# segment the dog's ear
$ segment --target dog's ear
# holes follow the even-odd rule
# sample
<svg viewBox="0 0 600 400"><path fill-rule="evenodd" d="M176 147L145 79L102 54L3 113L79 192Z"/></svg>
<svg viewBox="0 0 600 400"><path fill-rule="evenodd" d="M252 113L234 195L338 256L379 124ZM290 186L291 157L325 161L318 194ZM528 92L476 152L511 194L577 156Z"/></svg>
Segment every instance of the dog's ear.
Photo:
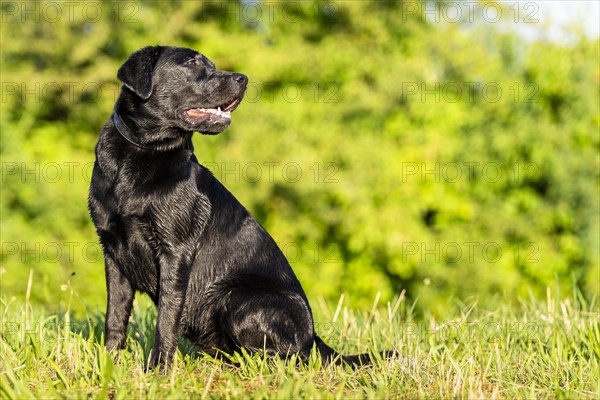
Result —
<svg viewBox="0 0 600 400"><path fill-rule="evenodd" d="M133 53L119 69L117 75L118 79L123 83L123 85L145 100L149 98L153 90L152 81L153 71L160 54L161 46L147 46Z"/></svg>

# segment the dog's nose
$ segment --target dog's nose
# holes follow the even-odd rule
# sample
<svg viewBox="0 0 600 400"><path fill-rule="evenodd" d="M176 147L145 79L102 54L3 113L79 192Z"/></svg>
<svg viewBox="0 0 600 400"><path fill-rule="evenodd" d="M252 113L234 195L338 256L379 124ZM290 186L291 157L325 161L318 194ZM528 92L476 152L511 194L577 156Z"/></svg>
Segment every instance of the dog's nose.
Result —
<svg viewBox="0 0 600 400"><path fill-rule="evenodd" d="M233 79L238 83L244 85L246 85L248 81L248 77L245 75L238 73L234 73L233 75Z"/></svg>

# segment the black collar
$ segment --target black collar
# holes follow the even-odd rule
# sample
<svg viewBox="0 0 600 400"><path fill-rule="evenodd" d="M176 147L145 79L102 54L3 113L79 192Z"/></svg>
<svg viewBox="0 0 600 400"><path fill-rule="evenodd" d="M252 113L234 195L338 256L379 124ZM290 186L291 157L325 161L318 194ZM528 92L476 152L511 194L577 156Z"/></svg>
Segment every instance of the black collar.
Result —
<svg viewBox="0 0 600 400"><path fill-rule="evenodd" d="M150 147L146 147L139 143L135 140L131 129L127 126L121 118L119 114L115 111L112 117L113 122L119 134L128 142L138 148L148 151L159 152L159 150ZM185 144L184 149L193 151L193 146L190 138ZM177 150L176 148L172 150Z"/></svg>
<svg viewBox="0 0 600 400"><path fill-rule="evenodd" d="M149 148L142 145L136 142L133 137L132 132L128 126L124 123L118 113L115 111L112 118L115 126L119 134L127 141L131 144L141 149L149 151L155 151L155 149Z"/></svg>

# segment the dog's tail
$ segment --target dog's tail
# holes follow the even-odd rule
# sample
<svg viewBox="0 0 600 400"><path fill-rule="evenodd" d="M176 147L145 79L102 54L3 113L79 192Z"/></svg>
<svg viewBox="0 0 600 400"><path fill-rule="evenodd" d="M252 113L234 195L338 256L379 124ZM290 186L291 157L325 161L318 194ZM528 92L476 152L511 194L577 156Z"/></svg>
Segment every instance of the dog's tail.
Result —
<svg viewBox="0 0 600 400"><path fill-rule="evenodd" d="M353 355L343 355L337 352L329 346L320 338L316 335L315 339L315 343L317 350L327 365L328 364L343 365L345 364L353 367L358 366L364 366L373 364L377 358L375 355L368 353ZM384 359L393 357L396 353L395 351L386 351L379 354L380 358Z"/></svg>

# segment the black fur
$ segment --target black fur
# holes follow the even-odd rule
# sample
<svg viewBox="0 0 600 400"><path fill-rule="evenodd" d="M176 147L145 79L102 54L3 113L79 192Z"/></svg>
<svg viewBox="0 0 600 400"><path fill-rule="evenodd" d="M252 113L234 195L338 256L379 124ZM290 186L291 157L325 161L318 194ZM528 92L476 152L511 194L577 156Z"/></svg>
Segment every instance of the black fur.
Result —
<svg viewBox="0 0 600 400"><path fill-rule="evenodd" d="M155 340L149 365L169 364L181 334L208 354L231 353L241 348L285 355L295 353L306 359L314 344L327 362L368 363L369 355L340 356L315 335L312 314L305 293L284 256L268 233L220 182L196 160L191 143L191 135L196 131L207 134L220 133L228 127L229 119L186 110L228 107L231 111L240 103L248 81L245 75L216 70L213 64L198 52L186 48L152 46L136 51L119 70L118 75L124 86L116 103L113 117L105 124L96 147L96 156L89 196L89 206L104 252L108 297L105 344L108 349L125 348L126 331L135 291L146 292L158 307Z"/></svg>

